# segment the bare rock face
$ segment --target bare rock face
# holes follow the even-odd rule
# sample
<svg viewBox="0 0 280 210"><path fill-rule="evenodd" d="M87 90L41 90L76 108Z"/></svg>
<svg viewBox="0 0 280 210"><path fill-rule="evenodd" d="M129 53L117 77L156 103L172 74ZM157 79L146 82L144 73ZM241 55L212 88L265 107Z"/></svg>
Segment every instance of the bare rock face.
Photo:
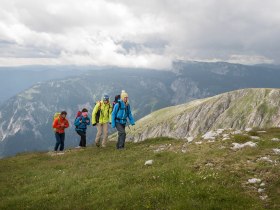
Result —
<svg viewBox="0 0 280 210"><path fill-rule="evenodd" d="M280 89L243 89L241 90L233 91L205 99L197 100L181 105L165 108L157 111L139 120L134 127L132 127L128 134L131 140L136 142L150 138L164 136L183 139L203 134L211 130L220 129L227 129L244 130L251 127L258 127L262 128L269 127L276 127L280 125Z"/></svg>

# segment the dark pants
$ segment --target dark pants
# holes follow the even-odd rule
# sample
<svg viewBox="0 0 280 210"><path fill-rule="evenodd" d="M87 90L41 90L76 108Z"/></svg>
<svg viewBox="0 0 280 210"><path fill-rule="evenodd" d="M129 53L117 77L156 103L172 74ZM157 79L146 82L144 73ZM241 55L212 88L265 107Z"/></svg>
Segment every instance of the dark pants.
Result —
<svg viewBox="0 0 280 210"><path fill-rule="evenodd" d="M56 142L54 150L57 151L57 150L60 144L60 151L63 151L64 149L64 143L65 137L65 133L58 133L56 132L55 134Z"/></svg>
<svg viewBox="0 0 280 210"><path fill-rule="evenodd" d="M86 132L81 131L77 131L77 134L81 137L79 146L84 147L86 147Z"/></svg>
<svg viewBox="0 0 280 210"><path fill-rule="evenodd" d="M117 146L116 144L117 149L123 149L125 144L126 135L125 130L125 124L116 123L116 128L118 131L118 137Z"/></svg>

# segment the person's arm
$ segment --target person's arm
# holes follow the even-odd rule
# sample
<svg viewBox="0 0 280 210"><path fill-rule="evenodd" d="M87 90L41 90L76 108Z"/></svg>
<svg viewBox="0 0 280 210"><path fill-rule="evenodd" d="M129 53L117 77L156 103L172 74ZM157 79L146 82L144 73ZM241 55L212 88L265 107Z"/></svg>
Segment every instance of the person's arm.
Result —
<svg viewBox="0 0 280 210"><path fill-rule="evenodd" d="M112 121L112 107L110 103L109 108L109 123L113 122Z"/></svg>
<svg viewBox="0 0 280 210"><path fill-rule="evenodd" d="M65 121L64 128L68 128L69 126L69 122L65 117Z"/></svg>
<svg viewBox="0 0 280 210"><path fill-rule="evenodd" d="M129 121L131 125L135 125L135 122L131 112L131 108L129 104L128 107L129 105L128 110L128 115Z"/></svg>
<svg viewBox="0 0 280 210"><path fill-rule="evenodd" d="M96 125L96 112L97 114L99 104L97 103L94 108L92 114L92 125Z"/></svg>
<svg viewBox="0 0 280 210"><path fill-rule="evenodd" d="M74 122L75 127L76 126L79 126L81 122L80 121L80 117L77 117Z"/></svg>
<svg viewBox="0 0 280 210"><path fill-rule="evenodd" d="M86 124L89 125L90 125L90 118L88 116L86 119Z"/></svg>

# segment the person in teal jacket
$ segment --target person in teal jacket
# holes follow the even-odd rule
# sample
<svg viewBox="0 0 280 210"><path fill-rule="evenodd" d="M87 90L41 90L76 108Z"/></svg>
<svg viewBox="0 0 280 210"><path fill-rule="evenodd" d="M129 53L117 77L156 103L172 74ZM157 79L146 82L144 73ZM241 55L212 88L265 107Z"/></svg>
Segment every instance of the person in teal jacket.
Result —
<svg viewBox="0 0 280 210"><path fill-rule="evenodd" d="M111 118L112 120L112 128L116 128L118 131L118 140L116 146L117 149L124 149L125 142L126 136L125 127L128 119L130 124L135 126L135 122L131 112L131 108L129 103L128 102L128 94L124 91L122 91L121 95L121 99L118 100L118 103L115 104L114 107Z"/></svg>
<svg viewBox="0 0 280 210"><path fill-rule="evenodd" d="M86 134L87 126L90 125L90 118L88 116L88 111L85 107L82 111L80 116L77 116L74 122L74 124L76 127L75 129L78 135L81 137L79 147L86 147Z"/></svg>

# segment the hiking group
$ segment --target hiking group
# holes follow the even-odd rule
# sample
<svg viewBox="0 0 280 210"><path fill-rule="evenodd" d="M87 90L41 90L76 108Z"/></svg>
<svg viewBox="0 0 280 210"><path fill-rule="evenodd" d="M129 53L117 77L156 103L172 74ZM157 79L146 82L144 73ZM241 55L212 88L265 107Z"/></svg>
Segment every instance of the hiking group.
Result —
<svg viewBox="0 0 280 210"><path fill-rule="evenodd" d="M135 125L134 119L132 115L131 108L128 99L128 94L123 90L120 95L116 96L114 101L111 105L109 98L111 97L105 94L102 98L102 100L97 102L93 108L91 122L93 126L96 126L97 132L94 142L97 147L106 147L108 136L108 129L110 123L112 128L116 128L118 132L118 138L116 146L117 149L124 149L126 136L125 128L128 121L131 125ZM65 131L69 126L69 122L66 117L68 112L63 111L60 113L55 113L53 123L53 128L55 133L56 143L54 149L55 152L59 151L63 153L64 147L65 135ZM83 107L82 111L78 111L75 120L74 119L75 130L80 137L80 142L78 148L82 148L86 147L86 136L87 126L90 125L90 119L88 115L88 110ZM100 145L101 136L103 136L101 144Z"/></svg>

